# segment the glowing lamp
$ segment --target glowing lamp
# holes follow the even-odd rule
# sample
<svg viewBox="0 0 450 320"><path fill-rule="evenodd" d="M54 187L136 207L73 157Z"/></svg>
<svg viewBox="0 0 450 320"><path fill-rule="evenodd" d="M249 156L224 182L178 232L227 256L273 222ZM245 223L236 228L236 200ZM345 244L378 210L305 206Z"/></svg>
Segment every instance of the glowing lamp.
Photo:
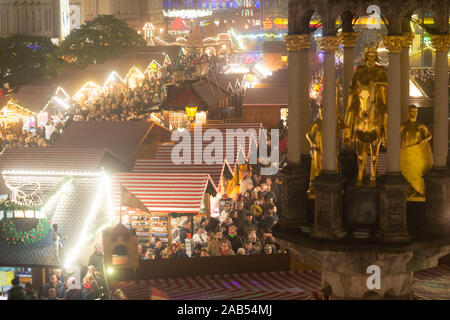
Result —
<svg viewBox="0 0 450 320"><path fill-rule="evenodd" d="M288 56L281 56L282 63L283 62L287 62L288 58Z"/></svg>
<svg viewBox="0 0 450 320"><path fill-rule="evenodd" d="M185 107L187 115L191 123L195 121L195 119L197 111L197 107Z"/></svg>

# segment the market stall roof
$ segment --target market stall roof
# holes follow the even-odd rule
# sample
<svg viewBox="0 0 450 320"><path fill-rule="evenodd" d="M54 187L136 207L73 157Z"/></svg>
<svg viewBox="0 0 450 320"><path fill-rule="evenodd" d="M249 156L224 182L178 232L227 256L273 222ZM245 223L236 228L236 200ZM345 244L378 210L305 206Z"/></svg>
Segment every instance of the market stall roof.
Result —
<svg viewBox="0 0 450 320"><path fill-rule="evenodd" d="M51 225L57 224L59 233L68 237L63 242L65 257L78 247L78 242L85 231L86 238L92 236L111 218L108 209L108 200L101 176L75 176L65 182L69 185L64 191L58 190L58 186L63 182L66 177L60 175L50 177L46 174L38 175L27 175L5 174L4 178L7 183L15 188L19 188L30 194L39 191L45 196L54 194L55 200L50 203L44 213ZM26 245L10 245L4 240L0 238L0 266L47 267L61 267L55 254L55 245L53 240L54 232L52 228L41 241ZM36 224L28 218L15 218L14 221L18 230L28 230ZM86 230L85 223L89 216L92 221ZM30 188L33 185L40 188Z"/></svg>
<svg viewBox="0 0 450 320"><path fill-rule="evenodd" d="M113 208L117 214L120 210L120 186L125 188L134 195L148 208L150 212L169 213L190 213L195 214L199 213L206 193L214 195L217 193L217 188L211 178L208 174L188 174L174 173L158 174L136 173L117 173L112 175L112 186Z"/></svg>
<svg viewBox="0 0 450 320"><path fill-rule="evenodd" d="M37 114L32 111L20 105L14 101L10 100L0 111L0 119L4 118L13 117L29 117L34 116Z"/></svg>
<svg viewBox="0 0 450 320"><path fill-rule="evenodd" d="M104 167L107 170L120 171L124 170L128 165L109 151L104 149L77 149L55 148L13 148L7 149L0 155L0 167L2 171L6 170L21 171L51 171L66 172L70 171L75 172L97 171Z"/></svg>
<svg viewBox="0 0 450 320"><path fill-rule="evenodd" d="M53 96L56 93L58 86L52 83L44 84L35 83L31 85L22 85L19 89L17 93L15 94L15 98L18 104L27 108L35 113L39 113L43 109L47 103Z"/></svg>
<svg viewBox="0 0 450 320"><path fill-rule="evenodd" d="M221 178L225 175L229 180L233 175L233 171L226 160L221 164L182 164L178 165L164 159L137 159L133 172L138 173L156 173L154 174L175 173L187 174L194 173L209 174L216 186L219 186Z"/></svg>
<svg viewBox="0 0 450 320"><path fill-rule="evenodd" d="M229 163L233 173L237 162L243 163L249 157L252 147L258 147L260 133L260 129L262 129L262 123L224 123L222 124L202 124L202 134L209 129L215 129L220 131L225 139L224 144L226 143L227 134L228 134L227 130L232 130L235 135L233 153L233 158L230 158L225 149L224 152L224 158ZM172 162L172 150L175 146L172 144L164 144L159 146L155 154L155 158ZM192 159L191 163L194 163L195 159L195 154L197 151L194 145L192 145L191 155ZM202 149L202 154L209 143L204 141L203 140ZM194 135L195 126L189 130L191 130L191 135ZM234 130L242 129L239 131L234 131Z"/></svg>
<svg viewBox="0 0 450 320"><path fill-rule="evenodd" d="M63 130L62 135L57 138L52 148L79 149L106 149L123 161L132 165L135 159L135 155L140 145L152 136L152 132L163 132L166 136L170 137L171 131L155 122L139 121L115 122L87 121L71 121Z"/></svg>
<svg viewBox="0 0 450 320"><path fill-rule="evenodd" d="M266 88L250 88L246 90L242 106L244 107L282 107L288 105L288 87L268 87Z"/></svg>
<svg viewBox="0 0 450 320"><path fill-rule="evenodd" d="M182 86L172 85L168 87L167 99L163 104L164 108L172 110L185 110L185 107L195 105L201 110L205 111L220 105L227 105L230 97L229 93L211 80L201 79L203 80L191 80L183 81Z"/></svg>
<svg viewBox="0 0 450 320"><path fill-rule="evenodd" d="M286 85L287 87L288 81L288 70L287 68L283 68L276 71L270 76L266 78L261 80L261 83L282 83Z"/></svg>
<svg viewBox="0 0 450 320"><path fill-rule="evenodd" d="M169 31L176 32L180 32L187 31L188 29L182 18L176 17L173 21L169 27Z"/></svg>
<svg viewBox="0 0 450 320"><path fill-rule="evenodd" d="M151 294L153 288L158 288L164 291L171 300L205 300L209 299L242 300L315 300L314 295L320 291L321 287L321 277L320 272L313 270L297 271L283 271L273 272L237 274L212 274L197 276L170 278L158 278L145 280L112 282L110 286L114 289L121 289L129 300L145 300L154 299ZM274 290L274 282L276 286L276 290Z"/></svg>

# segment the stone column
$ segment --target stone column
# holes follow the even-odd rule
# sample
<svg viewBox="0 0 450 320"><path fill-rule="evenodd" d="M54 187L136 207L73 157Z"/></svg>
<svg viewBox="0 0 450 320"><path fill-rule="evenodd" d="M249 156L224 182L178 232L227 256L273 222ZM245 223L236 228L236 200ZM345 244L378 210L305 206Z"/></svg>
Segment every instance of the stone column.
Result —
<svg viewBox="0 0 450 320"><path fill-rule="evenodd" d="M309 170L304 163L305 154L309 154L309 144L306 139L305 135L309 125L309 62L308 51L312 38L311 34L293 34L286 37L286 47L289 54L289 93L288 110L289 114L288 119L288 155L287 153L288 165L284 172L284 177L285 181L282 192L283 210L280 219L280 226L284 229L293 229L297 230L300 226L304 226L308 225L310 220L307 214L307 200L306 193L309 181Z"/></svg>
<svg viewBox="0 0 450 320"><path fill-rule="evenodd" d="M448 147L448 61L449 35L432 35L432 42L436 51L435 64L436 79L435 80L434 105L433 130L433 143L434 163L434 167L440 168L447 167Z"/></svg>
<svg viewBox="0 0 450 320"><path fill-rule="evenodd" d="M321 50L325 51L324 78L323 103L324 107L322 124L323 154L322 163L323 169L320 175L314 181L315 192L314 227L312 237L318 239L332 239L345 237L346 233L343 228L343 187L344 179L337 173L336 154L337 146L336 133L336 83L335 52L339 44L339 38L336 36L325 36L318 39L318 44Z"/></svg>
<svg viewBox="0 0 450 320"><path fill-rule="evenodd" d="M409 184L402 175L400 169L400 159L401 137L400 129L401 123L401 93L400 89L401 75L400 56L405 39L403 36L385 36L383 39L385 45L389 52L387 112L387 141L388 163L388 175L381 180L380 191L379 226L376 233L378 238L385 242L400 242L409 241L406 220L406 197Z"/></svg>
<svg viewBox="0 0 450 320"><path fill-rule="evenodd" d="M309 154L309 144L305 135L309 125L309 107L310 103L309 98L309 58L308 54L310 45L312 38L311 34L298 34L296 35L288 35L286 38L286 45L289 56L289 95L288 108L289 112L288 121L288 162L293 164L300 163L302 154Z"/></svg>
<svg viewBox="0 0 450 320"><path fill-rule="evenodd" d="M447 166L448 150L448 66L447 54L450 42L450 36L446 34L444 35L432 35L431 40L436 52L435 68L436 74L434 100L433 141L433 145L434 167L424 177L426 188L426 194L425 231L429 233L441 235L448 235L450 231L450 171Z"/></svg>
<svg viewBox="0 0 450 320"><path fill-rule="evenodd" d="M318 39L318 44L325 53L324 67L323 110L323 115L322 126L323 162L322 166L324 171L333 172L337 172L336 159L337 150L336 139L336 115L336 77L335 56L335 52L339 44L339 39L335 36L325 36Z"/></svg>
<svg viewBox="0 0 450 320"><path fill-rule="evenodd" d="M352 79L354 66L354 47L359 33L353 32L342 32L339 36L344 48L344 55L343 72L344 70L343 79L343 98L344 112L347 105L348 97Z"/></svg>
<svg viewBox="0 0 450 320"><path fill-rule="evenodd" d="M401 52L401 59L400 57L401 63L401 121L402 123L408 120L408 107L410 103L409 101L410 97L409 86L409 49L412 44L412 41L414 37L412 33L405 33L404 36L405 41L404 41Z"/></svg>

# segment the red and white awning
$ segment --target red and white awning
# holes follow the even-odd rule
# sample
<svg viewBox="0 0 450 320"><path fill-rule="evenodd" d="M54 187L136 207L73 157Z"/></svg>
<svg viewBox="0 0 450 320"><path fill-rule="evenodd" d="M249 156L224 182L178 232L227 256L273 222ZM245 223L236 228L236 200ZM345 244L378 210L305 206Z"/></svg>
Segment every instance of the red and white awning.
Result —
<svg viewBox="0 0 450 320"><path fill-rule="evenodd" d="M221 164L214 164L210 165L204 164L197 165L195 164L189 165L183 164L177 165L170 161L167 161L167 159L137 159L133 171L135 173L162 174L168 173L187 174L209 174L216 186L218 186L223 175L226 169L230 174L233 174L233 171L226 160Z"/></svg>
<svg viewBox="0 0 450 320"><path fill-rule="evenodd" d="M202 202L208 187L212 188L217 192L217 187L208 174L188 174L172 173L158 174L136 173L118 173L112 175L112 186L113 208L117 214L120 210L120 186L122 186L138 198L151 212L168 213L191 213L196 214L200 212Z"/></svg>
<svg viewBox="0 0 450 320"><path fill-rule="evenodd" d="M309 270L305 271L296 271L243 274L211 275L175 278L114 282L110 284L113 289L122 289L129 300L149 300L151 297L151 288L156 288L162 291L172 300L285 300L315 300L314 295L320 291L321 285L321 278L320 273L315 270Z"/></svg>

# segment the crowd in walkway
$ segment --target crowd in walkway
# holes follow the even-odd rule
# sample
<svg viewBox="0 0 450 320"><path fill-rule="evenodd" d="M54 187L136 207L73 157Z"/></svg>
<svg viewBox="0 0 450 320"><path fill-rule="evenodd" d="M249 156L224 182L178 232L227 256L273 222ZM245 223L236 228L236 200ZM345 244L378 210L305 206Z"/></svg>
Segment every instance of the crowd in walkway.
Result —
<svg viewBox="0 0 450 320"><path fill-rule="evenodd" d="M220 211L209 218L203 217L192 226L190 221L186 219L179 231L179 237L167 247L159 238L147 250L139 249L142 260L177 258L189 257L186 251L186 244L191 243L192 252L191 257L198 257L238 255L275 254L284 252L272 233L272 228L277 225L281 209L281 179L277 176L263 176L259 173L260 169L257 165L249 167L240 181L239 193L233 198L229 198L225 194L222 198L224 204Z"/></svg>

